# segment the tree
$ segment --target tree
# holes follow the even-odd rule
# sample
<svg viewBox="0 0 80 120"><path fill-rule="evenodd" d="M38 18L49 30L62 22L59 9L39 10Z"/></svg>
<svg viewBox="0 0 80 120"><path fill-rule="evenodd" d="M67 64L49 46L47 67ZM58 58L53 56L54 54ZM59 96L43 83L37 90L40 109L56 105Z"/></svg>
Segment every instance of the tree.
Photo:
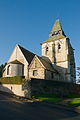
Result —
<svg viewBox="0 0 80 120"><path fill-rule="evenodd" d="M6 62L5 64L1 64L0 67L0 77L2 77L4 66L5 68Z"/></svg>
<svg viewBox="0 0 80 120"><path fill-rule="evenodd" d="M2 77L2 73L4 65L2 64L0 67L0 77Z"/></svg>
<svg viewBox="0 0 80 120"><path fill-rule="evenodd" d="M78 77L77 82L80 82L80 67L77 67L77 75Z"/></svg>

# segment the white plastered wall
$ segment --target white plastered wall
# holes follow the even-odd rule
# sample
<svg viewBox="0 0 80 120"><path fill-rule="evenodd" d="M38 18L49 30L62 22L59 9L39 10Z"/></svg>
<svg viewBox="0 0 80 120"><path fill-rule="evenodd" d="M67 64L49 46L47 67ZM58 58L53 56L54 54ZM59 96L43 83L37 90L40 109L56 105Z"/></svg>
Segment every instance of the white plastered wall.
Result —
<svg viewBox="0 0 80 120"><path fill-rule="evenodd" d="M28 75L28 63L20 49L18 45L17 44L13 51L9 59L5 68L5 72L3 73L3 77L8 77L7 72L7 68L10 63L11 62L17 60L23 64L24 64L24 75L27 79Z"/></svg>
<svg viewBox="0 0 80 120"><path fill-rule="evenodd" d="M11 93L19 96L25 96L24 91L22 89L22 85L18 85L14 84L15 85L11 84L3 84L1 85L0 86L0 91Z"/></svg>

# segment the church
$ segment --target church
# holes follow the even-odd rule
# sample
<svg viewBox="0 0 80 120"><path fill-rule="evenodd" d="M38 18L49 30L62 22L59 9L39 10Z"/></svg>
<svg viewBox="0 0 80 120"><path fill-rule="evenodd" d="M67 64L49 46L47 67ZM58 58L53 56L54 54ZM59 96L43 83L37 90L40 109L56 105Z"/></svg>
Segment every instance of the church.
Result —
<svg viewBox="0 0 80 120"><path fill-rule="evenodd" d="M56 21L51 31L50 31L48 40L45 40L42 44L41 42L42 50L42 56L39 56L33 53L19 45L16 45L16 46L13 51L4 69L3 73L3 77L23 76L28 80L32 78L42 79L49 80L62 81L67 82L71 82L75 83L76 81L76 75L75 64L74 53L74 49L72 47L69 39L65 34L63 30L59 20L56 20Z"/></svg>

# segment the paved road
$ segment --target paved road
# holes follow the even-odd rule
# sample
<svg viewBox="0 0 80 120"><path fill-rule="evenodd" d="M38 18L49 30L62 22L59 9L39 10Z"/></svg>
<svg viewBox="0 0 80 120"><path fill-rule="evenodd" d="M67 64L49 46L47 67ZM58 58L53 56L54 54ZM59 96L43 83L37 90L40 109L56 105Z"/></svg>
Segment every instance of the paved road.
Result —
<svg viewBox="0 0 80 120"><path fill-rule="evenodd" d="M59 108L54 105L50 105L46 103L35 103L25 102L17 100L16 99L12 97L7 95L2 95L4 94L0 93L0 120L78 120L74 117L78 116L78 114L72 111L70 111L63 109L59 107Z"/></svg>

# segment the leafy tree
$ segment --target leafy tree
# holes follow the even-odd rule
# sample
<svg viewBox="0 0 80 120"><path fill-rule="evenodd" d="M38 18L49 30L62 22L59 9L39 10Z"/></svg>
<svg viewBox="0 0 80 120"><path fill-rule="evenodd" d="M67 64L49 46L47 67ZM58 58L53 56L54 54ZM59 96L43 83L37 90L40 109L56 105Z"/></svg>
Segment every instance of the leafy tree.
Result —
<svg viewBox="0 0 80 120"><path fill-rule="evenodd" d="M2 77L2 72L4 67L3 63L0 67L0 77Z"/></svg>
<svg viewBox="0 0 80 120"><path fill-rule="evenodd" d="M1 64L0 67L0 77L2 77L4 66L5 68L6 62L5 64Z"/></svg>

